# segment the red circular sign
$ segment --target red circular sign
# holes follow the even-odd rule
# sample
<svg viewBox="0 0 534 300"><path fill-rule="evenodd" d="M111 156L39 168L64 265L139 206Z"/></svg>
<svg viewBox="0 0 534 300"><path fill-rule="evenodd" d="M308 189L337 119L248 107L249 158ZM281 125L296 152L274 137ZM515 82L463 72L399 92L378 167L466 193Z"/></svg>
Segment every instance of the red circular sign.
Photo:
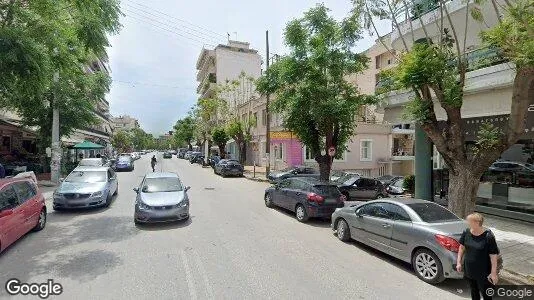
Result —
<svg viewBox="0 0 534 300"><path fill-rule="evenodd" d="M331 146L328 150L328 155L331 156L335 156L336 152L336 148L332 146L332 148Z"/></svg>

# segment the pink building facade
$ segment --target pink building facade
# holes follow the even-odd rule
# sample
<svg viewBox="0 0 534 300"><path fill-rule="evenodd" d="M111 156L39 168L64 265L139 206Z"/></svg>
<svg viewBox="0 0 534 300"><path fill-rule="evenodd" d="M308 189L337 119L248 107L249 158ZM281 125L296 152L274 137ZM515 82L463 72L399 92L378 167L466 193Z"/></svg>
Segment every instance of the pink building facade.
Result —
<svg viewBox="0 0 534 300"><path fill-rule="evenodd" d="M271 149L271 165L277 169L281 169L286 167L293 166L303 165L304 160L303 157L303 145L296 135L291 132L287 131L279 131L277 132L271 132L271 139L270 143Z"/></svg>

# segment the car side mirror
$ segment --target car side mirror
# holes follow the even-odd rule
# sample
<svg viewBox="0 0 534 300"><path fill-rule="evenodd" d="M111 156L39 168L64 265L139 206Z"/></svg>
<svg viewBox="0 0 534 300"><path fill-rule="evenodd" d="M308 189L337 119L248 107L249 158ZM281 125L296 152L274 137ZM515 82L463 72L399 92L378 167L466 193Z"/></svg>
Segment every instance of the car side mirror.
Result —
<svg viewBox="0 0 534 300"><path fill-rule="evenodd" d="M186 186L184 190L186 192L190 190L192 188L190 186Z"/></svg>
<svg viewBox="0 0 534 300"><path fill-rule="evenodd" d="M363 216L361 212L359 211L355 211L355 213L358 218L362 218Z"/></svg>
<svg viewBox="0 0 534 300"><path fill-rule="evenodd" d="M139 193L139 188L137 187L132 189L134 190L132 191L136 191L134 192Z"/></svg>
<svg viewBox="0 0 534 300"><path fill-rule="evenodd" d="M59 182L63 182L65 179L66 178L59 178Z"/></svg>

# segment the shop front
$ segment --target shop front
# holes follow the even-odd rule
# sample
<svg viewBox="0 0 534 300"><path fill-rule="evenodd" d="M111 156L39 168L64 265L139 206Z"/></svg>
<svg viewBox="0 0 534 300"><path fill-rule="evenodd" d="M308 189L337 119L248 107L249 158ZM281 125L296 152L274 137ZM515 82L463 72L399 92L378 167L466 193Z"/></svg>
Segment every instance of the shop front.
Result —
<svg viewBox="0 0 534 300"><path fill-rule="evenodd" d="M276 131L274 132L270 132L270 150L271 162L270 160L271 169L276 170L280 170L292 166L303 165L303 145L296 135L289 131Z"/></svg>
<svg viewBox="0 0 534 300"><path fill-rule="evenodd" d="M517 143L501 154L500 158L491 165L481 178L477 196L477 210L481 212L534 222L534 102L528 108L524 132ZM464 127L466 132L466 143L474 145L476 141L480 125L488 122L502 129L507 127L509 115L490 116L466 119ZM445 165L441 163L439 158L435 155L433 159L434 163L433 182L435 194L445 198L448 188L448 171Z"/></svg>

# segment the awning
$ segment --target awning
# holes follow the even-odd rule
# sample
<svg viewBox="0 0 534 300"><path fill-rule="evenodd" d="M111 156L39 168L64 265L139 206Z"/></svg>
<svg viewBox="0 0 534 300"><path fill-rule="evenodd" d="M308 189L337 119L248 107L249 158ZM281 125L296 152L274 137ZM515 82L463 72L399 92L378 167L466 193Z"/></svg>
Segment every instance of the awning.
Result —
<svg viewBox="0 0 534 300"><path fill-rule="evenodd" d="M83 149L87 150L92 149L101 149L105 148L104 146L88 141L84 141L84 142L77 144L72 147L74 149Z"/></svg>

